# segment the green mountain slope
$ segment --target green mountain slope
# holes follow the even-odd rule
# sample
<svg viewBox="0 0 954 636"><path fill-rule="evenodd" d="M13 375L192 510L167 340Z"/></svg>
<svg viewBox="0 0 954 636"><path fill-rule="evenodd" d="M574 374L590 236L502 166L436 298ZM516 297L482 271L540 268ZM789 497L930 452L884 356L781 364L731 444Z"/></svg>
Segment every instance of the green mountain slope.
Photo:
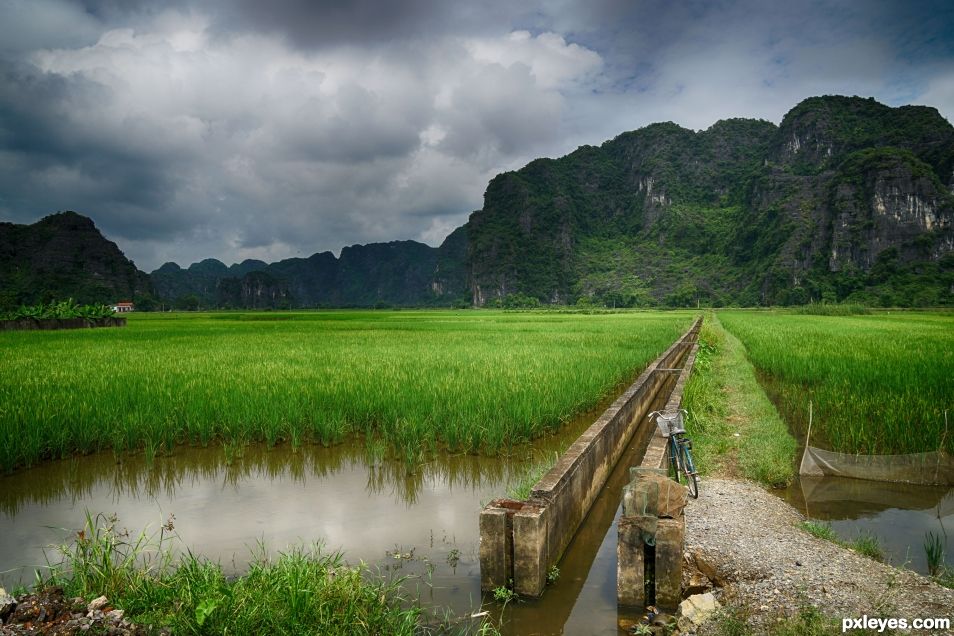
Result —
<svg viewBox="0 0 954 636"><path fill-rule="evenodd" d="M141 307L150 307L153 292L150 279L125 257L116 244L104 238L91 220L73 212L63 212L48 216L31 225L0 223L0 307L12 307L71 297L79 303L111 303L123 300L133 300Z"/></svg>
<svg viewBox="0 0 954 636"><path fill-rule="evenodd" d="M467 224L472 300L477 305L502 302L511 295L530 296L542 302L593 302L618 305L789 304L820 300L857 300L875 304L952 304L954 286L954 203L950 184L954 162L954 128L932 108L912 106L890 108L867 98L824 97L807 99L789 112L778 127L763 121L737 119L718 122L706 131L694 132L667 122L623 134L597 148L587 146L557 160L538 160L517 171L497 176L489 185L482 210L474 213Z"/></svg>

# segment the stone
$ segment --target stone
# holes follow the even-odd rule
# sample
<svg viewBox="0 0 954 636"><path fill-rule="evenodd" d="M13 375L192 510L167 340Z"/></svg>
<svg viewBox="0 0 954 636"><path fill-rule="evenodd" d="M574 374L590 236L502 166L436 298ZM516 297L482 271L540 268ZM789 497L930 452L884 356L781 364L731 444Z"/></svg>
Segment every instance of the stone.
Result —
<svg viewBox="0 0 954 636"><path fill-rule="evenodd" d="M16 600L11 596L7 594L3 588L0 588L0 624L4 623L8 617L12 615L17 606Z"/></svg>
<svg viewBox="0 0 954 636"><path fill-rule="evenodd" d="M122 620L124 615L124 610L118 609L113 609L106 614L106 616L110 621L114 622L118 622Z"/></svg>
<svg viewBox="0 0 954 636"><path fill-rule="evenodd" d="M711 580L702 573L697 570L693 570L690 574L687 582L684 582L684 594L689 596L698 594L702 594L711 590L713 586Z"/></svg>
<svg viewBox="0 0 954 636"><path fill-rule="evenodd" d="M107 605L108 601L106 596L101 596L94 599L88 604L87 609L90 612L101 610Z"/></svg>
<svg viewBox="0 0 954 636"><path fill-rule="evenodd" d="M712 593L705 593L691 596L680 603L677 614L678 616L678 626L681 632L689 632L699 627L715 614L721 606Z"/></svg>

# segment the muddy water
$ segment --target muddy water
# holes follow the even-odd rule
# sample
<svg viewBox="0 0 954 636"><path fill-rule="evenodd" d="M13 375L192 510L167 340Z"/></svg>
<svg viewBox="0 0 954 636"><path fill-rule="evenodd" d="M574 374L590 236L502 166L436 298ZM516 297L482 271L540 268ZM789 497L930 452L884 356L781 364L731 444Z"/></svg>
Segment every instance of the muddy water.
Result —
<svg viewBox="0 0 954 636"><path fill-rule="evenodd" d="M616 576L616 529L621 489L627 478L627 467L637 462L643 450L632 445L611 477L560 566L561 576L540 601L511 602L501 614L499 605L480 593L477 518L483 503L504 494L513 477L523 471L529 459L561 451L587 428L611 400L574 422L560 434L501 458L443 454L410 473L402 462L371 459L363 444L353 443L330 447L306 446L299 449L248 447L237 457L228 457L222 448L177 448L172 455L147 461L143 456L123 457L120 463L110 453L55 462L0 478L0 586L32 583L34 569L45 565L49 545L69 540L83 525L86 512L118 515L120 527L154 532L173 514L179 547L220 562L229 573L242 573L260 543L273 553L294 546L321 542L327 550L340 550L351 564L362 560L386 575L406 577L404 585L426 607L447 608L459 616L485 606L508 634L617 633Z"/></svg>
<svg viewBox="0 0 954 636"><path fill-rule="evenodd" d="M921 486L832 477L818 478L803 477L784 492L784 497L810 519L827 522L841 539L851 542L864 532L877 538L885 554L885 561L897 566L903 566L923 574L929 571L924 545L929 532L939 537L945 549L945 563L954 568L954 489L947 487Z"/></svg>

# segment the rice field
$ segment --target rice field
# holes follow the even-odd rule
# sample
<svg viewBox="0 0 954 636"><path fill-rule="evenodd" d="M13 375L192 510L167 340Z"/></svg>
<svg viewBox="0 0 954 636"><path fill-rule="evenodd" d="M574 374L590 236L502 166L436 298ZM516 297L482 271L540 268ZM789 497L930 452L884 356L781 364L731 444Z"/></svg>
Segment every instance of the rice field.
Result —
<svg viewBox="0 0 954 636"><path fill-rule="evenodd" d="M946 430L945 409L950 420L954 406L954 313L901 312L854 316L801 315L785 312L725 311L717 314L724 327L741 340L766 389L794 429L804 435L808 422L809 400L813 403L812 445L826 447L841 452L867 454L889 454L933 451L942 448L954 453L954 428Z"/></svg>
<svg viewBox="0 0 954 636"><path fill-rule="evenodd" d="M629 380L688 328L694 316L689 312L627 312L590 315L546 312L436 311L339 311L327 312L172 314L131 314L126 328L41 332L0 332L0 468L7 471L46 459L110 449L117 453L144 450L149 456L182 444L244 444L253 441L333 444L348 436L364 436L370 448L383 448L412 462L437 449L494 454L557 429Z"/></svg>

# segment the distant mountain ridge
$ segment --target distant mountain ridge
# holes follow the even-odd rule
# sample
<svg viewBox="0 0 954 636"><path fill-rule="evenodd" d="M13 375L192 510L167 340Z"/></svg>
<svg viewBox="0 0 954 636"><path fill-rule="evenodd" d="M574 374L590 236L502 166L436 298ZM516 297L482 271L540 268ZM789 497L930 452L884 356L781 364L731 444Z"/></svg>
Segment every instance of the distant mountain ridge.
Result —
<svg viewBox="0 0 954 636"><path fill-rule="evenodd" d="M211 258L184 268L168 262L148 277L161 303L183 307L329 307L576 304L602 304L616 306L779 305L848 300L874 305L954 305L954 129L935 109L921 106L888 107L869 98L828 96L808 98L787 113L779 126L763 120L728 119L698 133L667 122L624 133L598 147L585 146L559 159L538 159L519 170L498 175L488 185L482 207L436 249L411 240L345 247L337 259L330 251L271 263L249 260L229 266ZM0 256L4 279L18 257ZM7 244L3 236L11 224L0 224L0 250Z"/></svg>

